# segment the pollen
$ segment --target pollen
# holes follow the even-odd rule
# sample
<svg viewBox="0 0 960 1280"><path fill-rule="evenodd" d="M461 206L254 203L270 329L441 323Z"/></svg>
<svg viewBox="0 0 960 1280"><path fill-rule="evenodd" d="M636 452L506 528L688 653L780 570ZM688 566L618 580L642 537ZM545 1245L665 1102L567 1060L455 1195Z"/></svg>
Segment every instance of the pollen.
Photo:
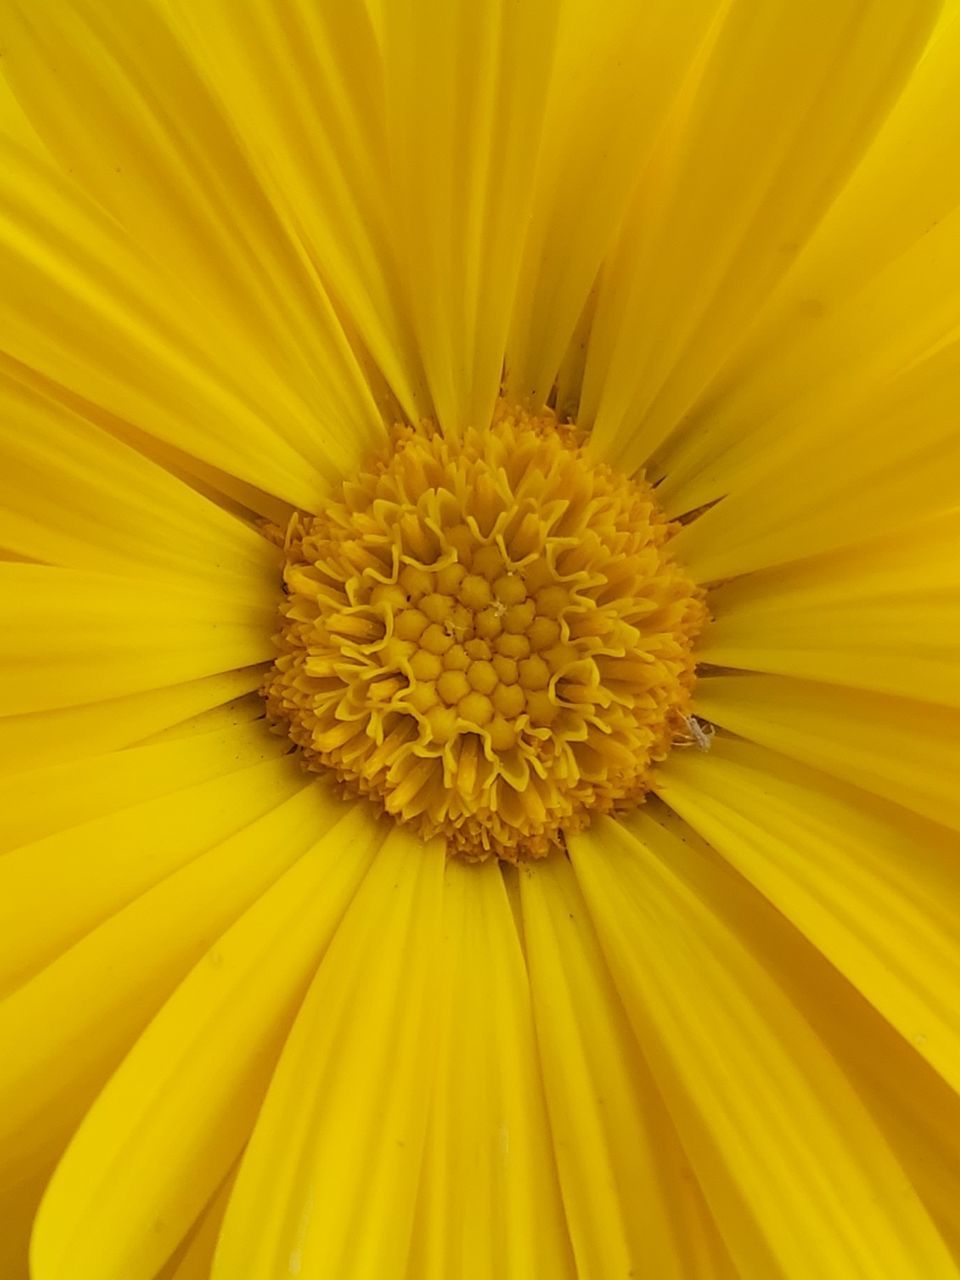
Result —
<svg viewBox="0 0 960 1280"><path fill-rule="evenodd" d="M334 775L347 790L368 797L425 837L444 834L451 854L476 860L494 856L510 861L545 855L596 814L630 809L650 790L653 769L689 724L694 642L706 616L702 593L669 552L675 528L659 511L652 488L587 458L574 428L500 404L491 426L445 435L429 425L396 428L391 450L333 495L320 514L295 514L287 531L278 656L264 686L269 718L296 743L306 768Z"/></svg>

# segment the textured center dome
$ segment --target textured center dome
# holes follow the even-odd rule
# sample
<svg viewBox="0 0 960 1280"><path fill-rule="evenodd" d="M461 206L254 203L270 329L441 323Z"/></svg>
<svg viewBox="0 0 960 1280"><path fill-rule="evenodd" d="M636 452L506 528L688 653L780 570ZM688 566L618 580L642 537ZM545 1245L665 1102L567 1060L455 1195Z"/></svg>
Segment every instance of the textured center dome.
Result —
<svg viewBox="0 0 960 1280"><path fill-rule="evenodd" d="M693 678L692 643L706 616L699 591L668 554L672 527L658 510L650 486L589 462L579 447L574 429L500 405L492 428L447 436L429 427L396 429L393 450L338 492L320 515L296 515L286 538L280 653L265 687L269 712L301 749L309 768L332 771L340 781L428 836L445 833L450 850L469 858L543 856L566 830L583 827L592 813L631 807L647 792L650 769L683 729Z"/></svg>

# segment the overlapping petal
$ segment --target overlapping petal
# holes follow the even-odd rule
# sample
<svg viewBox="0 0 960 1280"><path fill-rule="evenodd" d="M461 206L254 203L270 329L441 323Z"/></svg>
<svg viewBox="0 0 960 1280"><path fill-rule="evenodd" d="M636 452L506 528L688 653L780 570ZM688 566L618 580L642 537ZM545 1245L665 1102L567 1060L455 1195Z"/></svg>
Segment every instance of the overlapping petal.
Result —
<svg viewBox="0 0 960 1280"><path fill-rule="evenodd" d="M730 352L760 303L769 295L812 232L899 93L926 40L937 11L935 5L824 3L798 7L788 2L757 6L747 1L726 6L689 75L603 274L591 336L580 409L582 422L593 425L593 449L628 470L639 467L677 424Z"/></svg>
<svg viewBox="0 0 960 1280"><path fill-rule="evenodd" d="M960 1266L960 1025L957 1021L958 519L958 6L930 2L651 3L269 0L149 0L119 9L107 0L5 0L3 26L0 420L0 663L17 673L0 692L0 974L0 1217L0 1272L26 1276L28 1224L49 1182L34 1237L31 1280L253 1280L641 1275L674 1280L955 1280ZM630 471L646 466L667 512L686 522L672 547L710 592L694 711L719 729L708 750L674 750L645 809L572 836L565 854L515 872L451 861L309 779L263 723L257 689L275 649L276 537L294 506L312 511L385 440L384 423L430 415L448 432L485 423L502 386L512 398L578 412L594 455Z"/></svg>
<svg viewBox="0 0 960 1280"><path fill-rule="evenodd" d="M953 1277L956 1271L938 1233L909 1184L879 1129L822 1042L750 948L749 938L728 915L723 872L710 867L655 823L637 816L629 829L603 819L590 835L570 841L574 867L619 992L735 1264L745 1276L828 1276L843 1280L851 1274ZM835 1194L843 1186L842 1206Z"/></svg>
<svg viewBox="0 0 960 1280"><path fill-rule="evenodd" d="M477 1278L494 1275L519 1280L540 1270L561 1280L576 1274L566 1229L538 1063L528 981L516 925L499 868L494 861L477 868L450 861L444 877L442 953L437 957L443 978L437 1022L439 1041L430 1096L430 1111L409 1260L402 1274L430 1280L443 1280L452 1273Z"/></svg>
<svg viewBox="0 0 960 1280"><path fill-rule="evenodd" d="M696 753L677 754L663 771L659 786L664 799L823 953L960 1093L960 1021L953 996L960 981L960 954L955 925L960 908L960 892L955 865L956 839L950 832L807 768L797 767L770 750L747 742L717 742L707 758Z"/></svg>
<svg viewBox="0 0 960 1280"><path fill-rule="evenodd" d="M78 1280L149 1280L226 1177L245 1144L282 1043L322 953L383 838L371 813L357 805L292 865L210 949L160 1011L89 1112L57 1170L40 1212L33 1251L33 1269L37 1278L58 1276L68 1264Z"/></svg>
<svg viewBox="0 0 960 1280"><path fill-rule="evenodd" d="M285 1046L245 1154L227 1212L211 1275L222 1280L245 1274L252 1280L271 1280L280 1272L379 1278L405 1276L427 1120L430 1082L436 1057L439 972L435 963L441 939L444 846L439 839L424 847L396 828L381 848L325 954Z"/></svg>

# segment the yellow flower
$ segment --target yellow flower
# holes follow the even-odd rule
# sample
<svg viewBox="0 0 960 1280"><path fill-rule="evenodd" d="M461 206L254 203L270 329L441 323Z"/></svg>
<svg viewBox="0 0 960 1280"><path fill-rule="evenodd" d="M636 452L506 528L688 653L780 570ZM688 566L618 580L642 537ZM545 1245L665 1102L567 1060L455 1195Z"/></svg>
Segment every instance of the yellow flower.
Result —
<svg viewBox="0 0 960 1280"><path fill-rule="evenodd" d="M960 1276L960 803L960 567L960 9L919 0L356 0L6 0L0 38L2 89L0 685L0 1276L36 1280L619 1280L948 1280Z"/></svg>

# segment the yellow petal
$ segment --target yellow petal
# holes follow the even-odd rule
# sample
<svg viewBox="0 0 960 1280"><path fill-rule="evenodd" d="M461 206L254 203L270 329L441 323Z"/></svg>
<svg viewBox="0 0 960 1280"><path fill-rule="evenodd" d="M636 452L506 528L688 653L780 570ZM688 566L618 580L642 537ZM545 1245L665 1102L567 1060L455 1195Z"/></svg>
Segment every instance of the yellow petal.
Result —
<svg viewBox="0 0 960 1280"><path fill-rule="evenodd" d="M873 1117L960 1264L960 1220L955 1209L960 1201L960 1097L895 1029L780 912L739 875L725 867L718 854L673 811L652 800L643 813L691 851L703 874L722 886L725 918L746 939L767 973L771 975L830 1050Z"/></svg>
<svg viewBox="0 0 960 1280"><path fill-rule="evenodd" d="M283 1272L358 1280L404 1277L436 1050L436 989L441 941L441 911L444 846L439 840L424 845L398 827L386 839L328 948L284 1049L242 1164L228 1210L212 1273L218 1280L272 1280Z"/></svg>
<svg viewBox="0 0 960 1280"><path fill-rule="evenodd" d="M276 617L276 602L268 594L255 603L218 594L212 589L155 581L147 590L140 579L28 564L0 563L0 662L17 672L17 680L5 683L0 701L0 716L53 710L162 687L271 659L275 652L271 637Z"/></svg>
<svg viewBox="0 0 960 1280"><path fill-rule="evenodd" d="M0 718L0 767L7 773L45 768L87 755L98 755L128 746L257 687L262 679L262 668L254 667L209 676L164 688L67 708Z"/></svg>
<svg viewBox="0 0 960 1280"><path fill-rule="evenodd" d="M49 1168L42 1168L39 1173L13 1187L0 1190L0 1220L4 1228L0 1235L0 1274L12 1280L30 1280L28 1265L29 1240L34 1216L50 1172Z"/></svg>
<svg viewBox="0 0 960 1280"><path fill-rule="evenodd" d="M265 722L263 696L257 688L237 698L198 712L195 716L179 721L139 740L137 746L149 746L191 739L217 733L228 733L243 726L252 726L254 721L261 721L260 730L270 732ZM274 735L283 741L283 735Z"/></svg>
<svg viewBox="0 0 960 1280"><path fill-rule="evenodd" d="M4 946L0 958L0 991L24 980L96 925L147 889L305 783L303 775L289 760L280 758L132 806L57 833L0 857Z"/></svg>
<svg viewBox="0 0 960 1280"><path fill-rule="evenodd" d="M960 945L955 924L960 915L960 889L955 874L956 840L946 832L753 744L718 740L708 757L676 754L662 771L657 787L664 800L768 898L882 1012L960 1093L960 1019L952 996L960 983Z"/></svg>
<svg viewBox="0 0 960 1280"><path fill-rule="evenodd" d="M218 590L251 595L268 594L278 575L278 551L248 527L90 421L4 375L0 363L0 418L3 422L4 463L0 478L0 544L26 557L76 569L127 574L161 573L188 582L212 581Z"/></svg>
<svg viewBox="0 0 960 1280"><path fill-rule="evenodd" d="M71 406L80 405L85 415L137 450L229 513L261 530L265 523L279 530L285 530L295 509L292 504L224 470L201 460L194 454L169 444L94 406L60 387L55 387L57 398Z"/></svg>
<svg viewBox="0 0 960 1280"><path fill-rule="evenodd" d="M322 473L328 455L355 460L383 435L379 415L331 303L298 239L297 226L271 205L244 155L238 123L226 116L210 91L202 67L195 67L158 6L150 4L116 10L107 0L76 0L71 5L46 5L42 18L32 5L13 3L5 27L5 69L24 110L61 165L117 222L152 261L157 286L183 303L190 294L201 304L180 316L181 325L219 370L229 371L222 357L229 351L240 360L233 367L269 415L275 436L288 441ZM189 425L196 432L199 416L195 408Z"/></svg>
<svg viewBox="0 0 960 1280"><path fill-rule="evenodd" d="M877 379L827 382L818 403L786 411L792 422L767 422L765 432L770 447L755 451L722 500L681 529L673 545L676 554L701 582L711 582L844 547L905 528L915 521L949 510L956 505L956 477L960 464L960 434L956 430L956 389L960 375L960 340L955 332L949 340L918 359L904 372L884 377L880 358Z"/></svg>
<svg viewBox="0 0 960 1280"><path fill-rule="evenodd" d="M31 1250L35 1279L61 1277L67 1269L74 1280L150 1280L181 1239L237 1158L248 1136L284 1038L318 962L385 832L365 802L354 806L217 941L157 1014L86 1116L53 1177L38 1216Z"/></svg>
<svg viewBox="0 0 960 1280"><path fill-rule="evenodd" d="M896 694L957 707L960 703L960 668L956 660L956 639L960 632L960 511L953 511L870 543L772 570L747 575L710 592L710 610L715 620L705 633L698 648L698 659L716 666L750 669Z"/></svg>
<svg viewBox="0 0 960 1280"><path fill-rule="evenodd" d="M15 139L19 146L43 151L44 146L27 118L17 97L5 76L0 75L0 130L4 135Z"/></svg>
<svg viewBox="0 0 960 1280"><path fill-rule="evenodd" d="M628 0L610 0L599 6L586 0L560 5L556 54L550 80L542 147L537 171L506 360L508 393L538 404L546 402L564 354L606 252L614 238L663 121L698 45L704 38L717 9L716 0L698 0L678 6L667 0L654 0L639 6ZM560 398L558 407L575 409Z"/></svg>
<svg viewBox="0 0 960 1280"><path fill-rule="evenodd" d="M287 747L283 738L269 734L263 724L242 724L236 727L211 731L186 742L133 748L104 755L92 755L74 762L0 778L0 853L95 819L283 754ZM2 867L17 859L0 862Z"/></svg>
<svg viewBox="0 0 960 1280"><path fill-rule="evenodd" d="M557 0L537 0L524 6L496 0L477 5L466 0L433 0L426 4L385 5L382 36L390 164L392 169L391 210L398 262L431 397L440 423L447 429L487 423L499 390L526 225L531 209L557 20Z"/></svg>
<svg viewBox="0 0 960 1280"><path fill-rule="evenodd" d="M430 1114L413 1241L407 1268L398 1273L429 1280L502 1278L520 1280L539 1274L560 1280L575 1274L559 1192L534 1038L527 975L512 913L496 860L474 866L451 860L447 865L444 888L443 944L437 960L444 984L440 1017L440 1049L430 1095Z"/></svg>
<svg viewBox="0 0 960 1280"><path fill-rule="evenodd" d="M205 82L214 85L225 112L241 134L256 175L283 222L296 230L323 280L364 343L408 416L415 421L430 412L406 302L399 285L390 228L394 212L388 189L389 168L381 58L373 27L363 5L320 5L296 0L281 7L257 0L238 9L230 0L216 0L200 5L178 0L166 8L171 29L183 40Z"/></svg>
<svg viewBox="0 0 960 1280"><path fill-rule="evenodd" d="M787 0L757 6L752 0L736 0L727 7L712 43L689 78L622 231L620 243L606 265L592 333L580 419L594 425L593 447L600 456L629 470L639 467L673 428L732 349L758 307L786 271L862 153L916 61L936 14L937 4L819 0L799 6Z"/></svg>
<svg viewBox="0 0 960 1280"><path fill-rule="evenodd" d="M169 1264L157 1273L156 1280L209 1280L211 1266L224 1215L234 1183L237 1166L223 1183L204 1211L185 1242L176 1252Z"/></svg>
<svg viewBox="0 0 960 1280"><path fill-rule="evenodd" d="M176 985L222 932L310 847L343 811L341 802L325 798L316 786L302 786L298 787L248 788L233 795L230 806L240 816L219 835L188 851L189 860L89 933L29 982L0 1003L0 1035L6 1051L0 1059L0 1186L26 1176L61 1151L92 1101L142 1030ZM259 807L245 801L247 790L259 793ZM178 835L172 822L170 839Z"/></svg>
<svg viewBox="0 0 960 1280"><path fill-rule="evenodd" d="M960 798L955 782L960 773L960 710L806 681L767 675L734 674L727 677L706 677L697 684L695 710L707 719L795 759L817 767L956 830L960 828Z"/></svg>
<svg viewBox="0 0 960 1280"><path fill-rule="evenodd" d="M630 824L642 839L609 819L600 819L588 835L570 839L573 862L621 998L737 1267L745 1275L847 1280L851 1276L954 1277L949 1256L878 1129L824 1045L749 948L749 936L725 916L724 877L641 813Z"/></svg>
<svg viewBox="0 0 960 1280"><path fill-rule="evenodd" d="M657 494L672 513L695 509L735 486L740 470L776 441L780 422L799 423L817 417L820 396L840 393L863 376L888 376L895 362L904 362L938 326L945 333L956 320L956 290L942 288L956 255L960 168L955 162L955 142L960 124L960 100L955 89L960 57L960 9L946 5L926 51L861 164L751 328L749 335L679 431L667 441L654 467L664 477Z"/></svg>
<svg viewBox="0 0 960 1280"><path fill-rule="evenodd" d="M203 293L197 294L184 281L159 269L124 231L54 168L0 139L0 189L3 193L4 217L0 224L0 270L6 283L0 301L6 351L20 362L162 440L303 507L315 506L340 468L363 453L361 430L320 431L315 408L304 405L276 371L265 367L257 346L209 313Z"/></svg>
<svg viewBox="0 0 960 1280"><path fill-rule="evenodd" d="M619 1000L568 861L554 857L521 875L524 935L545 1089L568 1224L580 1276L616 1276L648 1273L664 1280L732 1276L732 1267Z"/></svg>

